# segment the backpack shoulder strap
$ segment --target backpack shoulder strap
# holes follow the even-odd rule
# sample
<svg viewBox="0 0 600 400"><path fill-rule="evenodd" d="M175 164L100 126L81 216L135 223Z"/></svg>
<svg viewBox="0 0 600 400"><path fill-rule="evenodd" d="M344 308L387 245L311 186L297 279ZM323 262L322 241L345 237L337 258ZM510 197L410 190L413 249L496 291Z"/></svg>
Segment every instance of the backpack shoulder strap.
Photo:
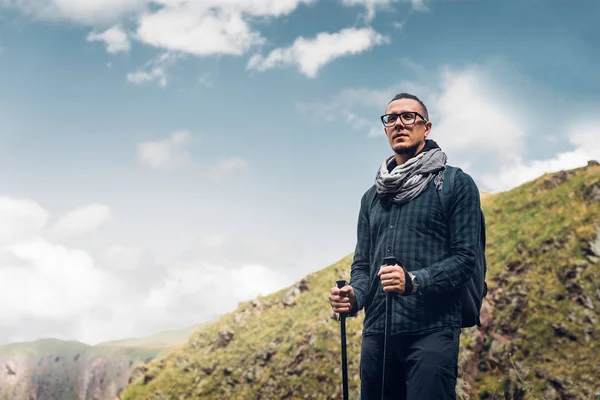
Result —
<svg viewBox="0 0 600 400"><path fill-rule="evenodd" d="M443 176L443 181L442 185L438 189L439 194L441 203L443 216L447 223L449 223L450 215L450 206L452 197L454 184L456 173L460 168L455 167L447 165L445 168Z"/></svg>

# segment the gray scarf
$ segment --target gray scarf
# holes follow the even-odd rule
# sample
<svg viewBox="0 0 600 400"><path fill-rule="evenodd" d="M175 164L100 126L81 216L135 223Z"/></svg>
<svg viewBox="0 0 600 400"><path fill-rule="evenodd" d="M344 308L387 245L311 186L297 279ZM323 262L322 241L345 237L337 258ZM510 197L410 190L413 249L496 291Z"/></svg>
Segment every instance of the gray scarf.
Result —
<svg viewBox="0 0 600 400"><path fill-rule="evenodd" d="M435 143L430 149L426 149L402 165L397 165L390 171L387 169L395 164L394 156L388 157L381 165L376 175L375 182L377 193L383 196L391 194L395 194L392 201L397 204L405 203L417 197L421 192L425 190L431 180L437 175L443 173L447 159L446 155Z"/></svg>

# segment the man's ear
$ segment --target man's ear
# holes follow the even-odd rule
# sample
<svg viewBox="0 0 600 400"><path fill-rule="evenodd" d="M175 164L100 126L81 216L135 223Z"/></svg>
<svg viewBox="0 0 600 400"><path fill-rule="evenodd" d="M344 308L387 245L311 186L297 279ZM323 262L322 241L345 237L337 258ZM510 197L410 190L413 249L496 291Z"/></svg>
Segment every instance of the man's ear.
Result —
<svg viewBox="0 0 600 400"><path fill-rule="evenodd" d="M429 136L429 135L431 132L432 122L430 121L428 121L425 125L426 128L425 137Z"/></svg>

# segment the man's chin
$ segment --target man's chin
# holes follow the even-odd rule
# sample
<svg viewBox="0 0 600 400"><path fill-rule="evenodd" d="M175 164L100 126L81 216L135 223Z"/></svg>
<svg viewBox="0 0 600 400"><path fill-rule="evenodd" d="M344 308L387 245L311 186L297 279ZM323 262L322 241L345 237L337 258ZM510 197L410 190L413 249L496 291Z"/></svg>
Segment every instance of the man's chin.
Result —
<svg viewBox="0 0 600 400"><path fill-rule="evenodd" d="M394 152L397 154L402 155L406 155L415 154L417 150L418 146L416 145L397 145L393 147Z"/></svg>

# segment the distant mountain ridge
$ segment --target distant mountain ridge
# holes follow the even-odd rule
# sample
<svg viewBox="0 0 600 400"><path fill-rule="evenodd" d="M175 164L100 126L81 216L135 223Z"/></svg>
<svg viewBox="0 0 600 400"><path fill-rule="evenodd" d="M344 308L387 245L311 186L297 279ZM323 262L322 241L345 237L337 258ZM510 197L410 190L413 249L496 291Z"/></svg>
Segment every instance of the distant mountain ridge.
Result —
<svg viewBox="0 0 600 400"><path fill-rule="evenodd" d="M482 328L463 329L459 359L459 379L457 390L459 399L591 399L600 389L598 378L600 351L598 321L600 304L600 165L592 160L587 167L545 175L505 192L481 197L487 223L488 293L482 312ZM327 298L337 278L349 279L352 253L336 263L309 275L292 286L241 304L238 308L196 331L185 345L136 369L131 376L132 383L121 394L122 400L153 399L341 399L340 333L336 315L332 313ZM358 373L363 315L362 311L358 317L347 321L348 368L351 399L357 399L360 382Z"/></svg>
<svg viewBox="0 0 600 400"><path fill-rule="evenodd" d="M130 374L136 367L163 355L183 343L199 325L194 325L181 329L162 332L143 338L132 338L101 343L93 346L77 341L66 341L52 338L33 341L7 344L0 347L0 400L46 400L96 400L117 399L120 392L129 382Z"/></svg>

